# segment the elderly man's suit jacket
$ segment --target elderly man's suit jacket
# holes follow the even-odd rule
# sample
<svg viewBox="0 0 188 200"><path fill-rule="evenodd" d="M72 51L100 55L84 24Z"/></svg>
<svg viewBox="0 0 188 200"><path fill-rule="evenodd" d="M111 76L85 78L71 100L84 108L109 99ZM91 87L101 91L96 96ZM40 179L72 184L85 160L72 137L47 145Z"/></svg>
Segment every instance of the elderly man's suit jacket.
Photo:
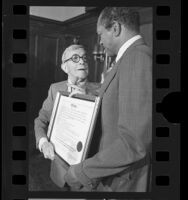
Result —
<svg viewBox="0 0 188 200"><path fill-rule="evenodd" d="M148 159L151 148L152 124L152 57L151 52L148 47L144 44L143 40L139 39L131 45L109 73L101 87L100 94L102 99L101 106L101 118L102 134L99 146L99 151L93 156L74 166L75 172L80 182L85 186L83 190L111 191L130 192L145 192L146 190L148 175Z"/></svg>
<svg viewBox="0 0 188 200"><path fill-rule="evenodd" d="M51 85L48 92L48 96L44 102L37 118L35 120L35 125L34 125L36 141L36 147L38 148L39 141L42 137L46 137L47 139L47 131L53 107L57 92L60 91L68 91L67 82L68 81L64 81L56 83L55 83ZM54 183L60 187L64 187L64 182L65 168L67 168L67 167L61 159L57 156L55 156L55 158L51 163L51 169L50 174L51 178L54 182ZM96 95L100 85L96 83L86 82L86 92L89 94Z"/></svg>

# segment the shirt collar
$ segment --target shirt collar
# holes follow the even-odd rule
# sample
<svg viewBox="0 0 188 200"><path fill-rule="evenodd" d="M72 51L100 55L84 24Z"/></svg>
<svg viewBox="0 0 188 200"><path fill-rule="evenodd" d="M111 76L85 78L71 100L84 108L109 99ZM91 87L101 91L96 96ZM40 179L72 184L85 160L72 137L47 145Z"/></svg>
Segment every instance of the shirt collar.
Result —
<svg viewBox="0 0 188 200"><path fill-rule="evenodd" d="M121 58L124 53L128 48L128 47L132 46L130 45L132 44L137 40L141 38L141 35L137 35L133 37L124 43L120 48L117 55L115 60L116 62L117 63L120 58Z"/></svg>

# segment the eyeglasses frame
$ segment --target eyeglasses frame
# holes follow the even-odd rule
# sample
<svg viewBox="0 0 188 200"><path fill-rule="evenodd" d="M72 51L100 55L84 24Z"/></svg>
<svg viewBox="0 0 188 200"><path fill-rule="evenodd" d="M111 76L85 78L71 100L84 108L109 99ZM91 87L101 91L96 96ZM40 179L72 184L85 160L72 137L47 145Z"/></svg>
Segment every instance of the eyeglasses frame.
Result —
<svg viewBox="0 0 188 200"><path fill-rule="evenodd" d="M72 60L74 63L78 63L80 61L81 57L83 61L86 62L87 62L87 58L85 61L83 58L83 57L87 55L80 56L79 54L74 54L70 57L72 58L67 59L62 63L64 63L70 60ZM75 56L75 55L79 57L79 58L78 62L76 62L73 60L73 56Z"/></svg>

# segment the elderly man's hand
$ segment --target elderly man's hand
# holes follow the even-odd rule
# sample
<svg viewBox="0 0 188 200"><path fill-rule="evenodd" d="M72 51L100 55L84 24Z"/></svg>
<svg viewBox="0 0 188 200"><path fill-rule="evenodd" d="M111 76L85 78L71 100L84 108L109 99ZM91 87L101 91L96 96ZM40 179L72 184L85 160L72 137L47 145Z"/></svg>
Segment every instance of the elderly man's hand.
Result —
<svg viewBox="0 0 188 200"><path fill-rule="evenodd" d="M41 149L43 154L44 154L44 157L50 159L50 160L54 160L55 155L54 152L54 148L51 142L45 141L47 142L44 142Z"/></svg>

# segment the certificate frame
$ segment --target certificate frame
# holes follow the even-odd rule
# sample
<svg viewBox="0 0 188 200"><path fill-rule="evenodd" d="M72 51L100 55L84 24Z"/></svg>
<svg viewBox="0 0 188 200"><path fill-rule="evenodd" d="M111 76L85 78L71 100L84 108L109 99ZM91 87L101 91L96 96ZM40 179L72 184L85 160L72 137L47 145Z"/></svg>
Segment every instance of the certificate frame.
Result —
<svg viewBox="0 0 188 200"><path fill-rule="evenodd" d="M70 92L60 91L62 92L57 92L48 129L47 135L50 142L54 145L54 149L57 156L63 160L68 166L79 163L85 159L86 159L92 139L97 117L100 105L100 97L91 95L76 94L72 97L69 97ZM72 119L79 128L83 124L83 130L82 128L83 135L78 132L81 130L71 127L75 124L70 120ZM76 104L76 109L79 108L78 113L76 110L76 117L75 114L74 107L70 109L69 107L72 103ZM83 114L86 117L85 120L80 121L80 117L81 119ZM87 107L90 109L86 110L83 108ZM77 140L74 138L81 138L81 140ZM74 142L71 143L70 141L76 141L76 143ZM58 130L61 128L62 132ZM80 116L77 114L81 113ZM86 122L86 125L83 123Z"/></svg>

